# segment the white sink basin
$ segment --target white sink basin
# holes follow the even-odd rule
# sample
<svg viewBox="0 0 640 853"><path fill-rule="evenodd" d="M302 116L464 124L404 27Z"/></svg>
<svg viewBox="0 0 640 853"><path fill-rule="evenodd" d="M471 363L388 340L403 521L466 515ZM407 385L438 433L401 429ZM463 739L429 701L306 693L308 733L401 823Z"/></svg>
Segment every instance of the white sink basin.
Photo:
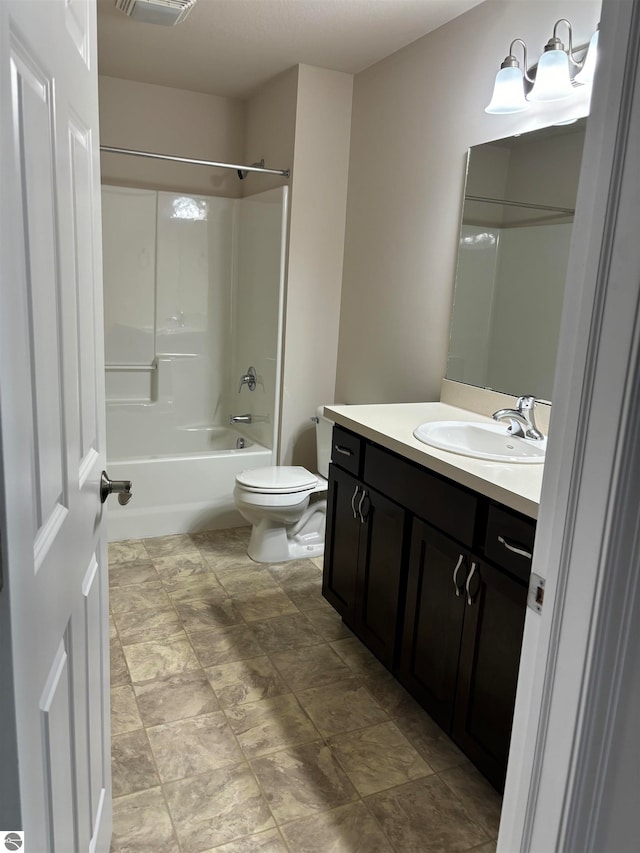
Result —
<svg viewBox="0 0 640 853"><path fill-rule="evenodd" d="M512 463L544 463L546 450L546 438L538 441L511 436L507 431L507 425L503 423L495 423L452 421L441 421L422 424L414 430L414 436L422 442L437 448L463 455L493 461Z"/></svg>

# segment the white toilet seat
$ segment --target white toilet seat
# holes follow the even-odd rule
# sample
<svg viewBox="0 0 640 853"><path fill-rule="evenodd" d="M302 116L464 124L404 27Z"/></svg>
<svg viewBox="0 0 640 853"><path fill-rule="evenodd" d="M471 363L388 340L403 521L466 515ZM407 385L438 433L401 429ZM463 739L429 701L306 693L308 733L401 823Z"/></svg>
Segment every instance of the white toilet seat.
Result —
<svg viewBox="0 0 640 853"><path fill-rule="evenodd" d="M272 466L270 467L249 469L242 472L236 476L236 484L245 491L271 495L291 494L302 492L312 492L318 488L318 477L301 466Z"/></svg>

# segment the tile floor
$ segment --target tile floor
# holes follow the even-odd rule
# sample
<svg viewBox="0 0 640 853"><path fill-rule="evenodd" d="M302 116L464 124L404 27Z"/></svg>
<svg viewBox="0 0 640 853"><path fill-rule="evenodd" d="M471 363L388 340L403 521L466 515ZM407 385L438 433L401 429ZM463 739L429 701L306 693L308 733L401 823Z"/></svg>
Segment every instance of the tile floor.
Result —
<svg viewBox="0 0 640 853"><path fill-rule="evenodd" d="M247 528L111 543L110 549L114 829L112 851L121 853L404 853L435 851L494 851L502 800L460 752L340 620L322 597L320 561L306 560L264 567L246 557Z"/></svg>

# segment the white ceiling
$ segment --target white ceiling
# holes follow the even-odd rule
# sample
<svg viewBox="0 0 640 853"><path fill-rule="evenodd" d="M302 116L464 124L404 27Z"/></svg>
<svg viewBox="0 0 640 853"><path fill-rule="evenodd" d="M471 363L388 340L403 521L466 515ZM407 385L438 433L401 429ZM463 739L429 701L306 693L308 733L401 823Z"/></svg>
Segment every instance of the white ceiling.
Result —
<svg viewBox="0 0 640 853"><path fill-rule="evenodd" d="M199 0L184 22L174 27L145 24L131 19L114 7L115 0L98 0L98 54L100 74L229 97L246 98L272 77L296 64L301 63L352 73L357 73L478 4L482 0Z"/></svg>

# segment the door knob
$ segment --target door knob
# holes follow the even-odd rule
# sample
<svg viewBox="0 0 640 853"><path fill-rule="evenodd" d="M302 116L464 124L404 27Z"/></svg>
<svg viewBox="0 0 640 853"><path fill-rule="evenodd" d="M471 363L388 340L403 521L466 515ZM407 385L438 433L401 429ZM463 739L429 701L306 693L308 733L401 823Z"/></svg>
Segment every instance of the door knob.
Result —
<svg viewBox="0 0 640 853"><path fill-rule="evenodd" d="M117 494L120 505L126 505L132 497L132 484L130 480L111 480L104 470L101 475L100 486L100 499L103 504L110 494Z"/></svg>

